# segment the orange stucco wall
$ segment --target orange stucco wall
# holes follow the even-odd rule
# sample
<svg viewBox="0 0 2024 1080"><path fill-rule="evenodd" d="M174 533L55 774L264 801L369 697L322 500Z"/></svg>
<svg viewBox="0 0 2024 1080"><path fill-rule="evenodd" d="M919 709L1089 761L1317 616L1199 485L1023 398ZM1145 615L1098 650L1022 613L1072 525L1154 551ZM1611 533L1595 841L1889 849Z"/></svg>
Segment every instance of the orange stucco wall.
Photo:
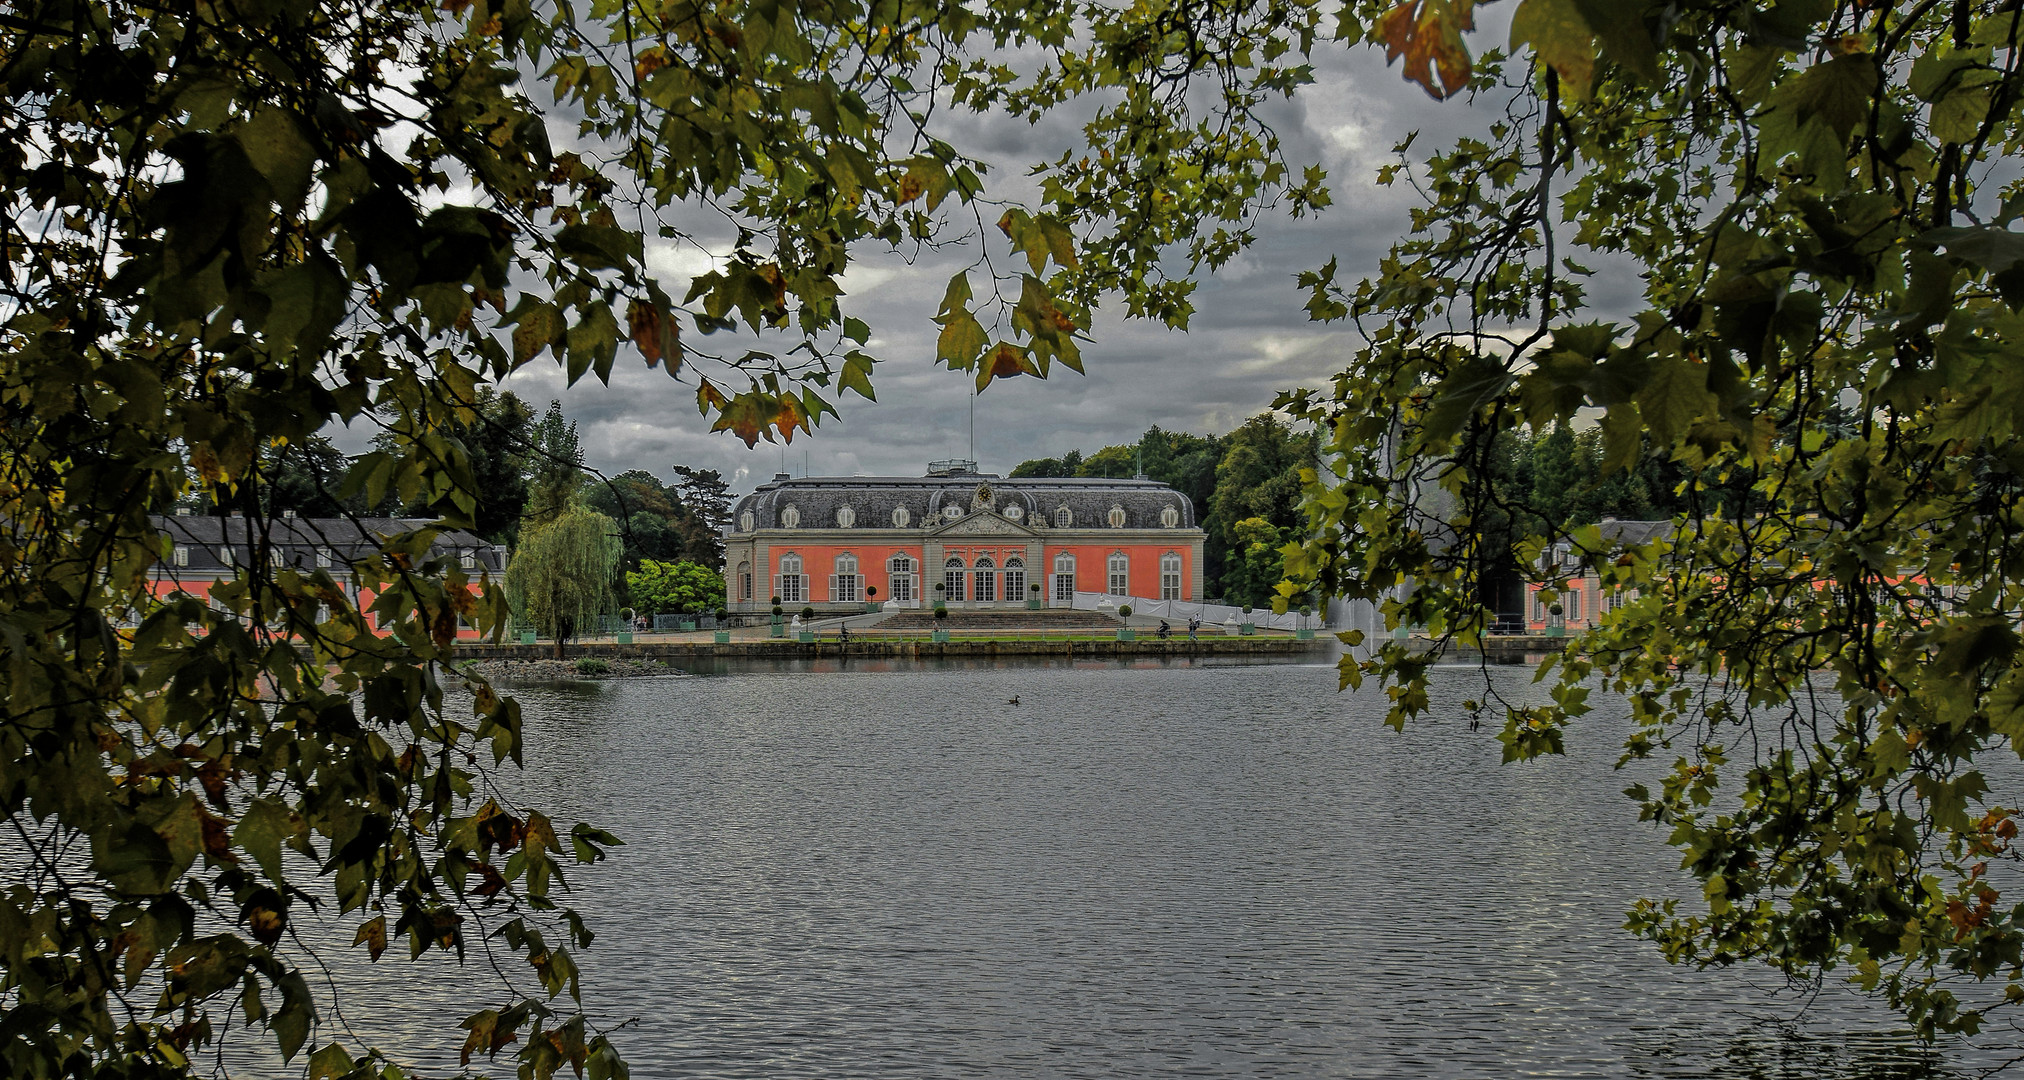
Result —
<svg viewBox="0 0 2024 1080"><path fill-rule="evenodd" d="M847 552L856 556L864 584L877 586L879 598L893 597L887 565L894 552L907 553L917 564L921 596L933 597L934 584L943 579L944 565L926 566L920 544L877 543L842 545L816 543L787 545L775 542L769 547L766 566L754 570L755 601L764 601L771 596L772 583L786 555L799 555L809 586L808 603L831 603L828 578L835 573L836 557ZM1076 557L1076 588L1090 593L1107 589L1107 561L1112 552L1123 551L1130 557L1129 593L1142 598L1161 597L1160 561L1169 551L1180 556L1183 598L1193 600L1194 565L1191 544L1120 543L1105 545L1046 545L1040 563L1026 562L1027 582L1048 586L1056 555L1065 551ZM1009 557L1026 558L1024 543L948 544L941 557L962 557L966 567L974 567L978 554L989 554L1002 572ZM999 601L1025 600L1030 594L999 597Z"/></svg>
<svg viewBox="0 0 2024 1080"><path fill-rule="evenodd" d="M149 584L151 593L158 597L179 593L201 600L208 600L215 579L194 577L181 580L166 578L152 579ZM356 589L346 586L346 591L351 595L360 610L369 609L379 594L371 589ZM481 634L476 628L465 625L460 621L456 636L460 640L478 640ZM368 614L375 633L383 635L388 633L377 625L377 617Z"/></svg>
<svg viewBox="0 0 2024 1080"><path fill-rule="evenodd" d="M1190 595L1192 583L1191 546L1185 545L1127 544L1047 546L1045 556L1046 573L1052 574L1056 556L1065 551L1076 558L1076 589L1087 592L1105 592L1108 586L1108 559L1114 553L1122 550L1129 558L1129 595L1155 599L1161 596L1160 559L1171 550L1181 558L1182 594L1184 599L1194 600L1200 598Z"/></svg>

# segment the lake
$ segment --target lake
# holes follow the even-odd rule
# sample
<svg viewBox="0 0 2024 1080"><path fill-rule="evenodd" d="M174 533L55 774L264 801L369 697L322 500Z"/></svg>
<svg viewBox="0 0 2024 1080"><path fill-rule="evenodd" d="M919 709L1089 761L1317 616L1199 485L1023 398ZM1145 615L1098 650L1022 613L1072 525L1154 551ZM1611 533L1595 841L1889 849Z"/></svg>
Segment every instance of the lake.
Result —
<svg viewBox="0 0 2024 1080"><path fill-rule="evenodd" d="M603 936L582 958L587 1006L616 1032L637 1077L1479 1077L1930 1077L1975 1075L2018 1041L2014 1029L1927 1049L1902 1035L1890 1012L1835 983L1804 993L1758 967L1703 972L1672 968L1619 927L1637 895L1692 895L1674 856L1621 792L1635 777L1612 770L1622 723L1600 712L1573 731L1566 758L1504 767L1492 731L1469 731L1452 705L1490 678L1525 694L1528 669L1437 668L1446 715L1395 733L1381 726L1382 694L1337 694L1332 666L1052 665L830 665L775 666L696 677L525 687L529 772L514 782L564 824L589 819L628 841L596 870L576 870L577 902ZM339 964L351 1029L411 1059L454 1073L457 1040L423 1033L477 1003L456 988L484 978L481 965L395 964Z"/></svg>

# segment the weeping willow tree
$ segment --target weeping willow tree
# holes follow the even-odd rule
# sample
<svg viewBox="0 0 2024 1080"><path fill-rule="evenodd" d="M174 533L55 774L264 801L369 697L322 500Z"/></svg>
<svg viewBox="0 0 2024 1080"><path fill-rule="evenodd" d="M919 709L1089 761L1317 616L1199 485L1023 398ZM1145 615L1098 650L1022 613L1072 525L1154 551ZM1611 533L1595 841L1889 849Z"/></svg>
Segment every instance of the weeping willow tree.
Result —
<svg viewBox="0 0 2024 1080"><path fill-rule="evenodd" d="M618 602L612 581L623 550L613 519L574 503L547 523L524 525L521 543L508 568L507 584L514 612L555 640L556 656L562 658L564 646L580 629L615 611Z"/></svg>

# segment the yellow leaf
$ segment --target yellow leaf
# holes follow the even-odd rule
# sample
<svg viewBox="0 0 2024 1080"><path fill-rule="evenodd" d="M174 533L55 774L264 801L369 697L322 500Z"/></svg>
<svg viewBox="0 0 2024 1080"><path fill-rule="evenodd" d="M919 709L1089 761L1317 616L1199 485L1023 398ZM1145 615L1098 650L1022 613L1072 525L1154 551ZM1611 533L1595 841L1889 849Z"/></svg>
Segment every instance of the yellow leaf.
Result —
<svg viewBox="0 0 2024 1080"><path fill-rule="evenodd" d="M1512 50L1529 43L1539 61L1557 72L1567 93L1576 100L1585 100L1591 91L1596 53L1592 31L1577 9L1574 0L1523 0L1513 15L1510 38Z"/></svg>

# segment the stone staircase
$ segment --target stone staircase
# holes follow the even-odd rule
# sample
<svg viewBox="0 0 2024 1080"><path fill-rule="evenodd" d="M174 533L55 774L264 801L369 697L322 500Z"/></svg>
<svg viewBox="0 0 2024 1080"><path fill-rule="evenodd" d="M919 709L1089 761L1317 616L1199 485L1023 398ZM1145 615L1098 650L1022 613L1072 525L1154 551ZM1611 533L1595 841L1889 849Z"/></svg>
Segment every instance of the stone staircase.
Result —
<svg viewBox="0 0 2024 1080"><path fill-rule="evenodd" d="M1095 611L1061 608L1044 608L1040 610L962 610L951 607L945 620L936 620L928 609L899 612L889 616L876 625L876 631L921 631L939 628L954 631L1001 631L1024 630L1100 632L1114 630L1123 625L1122 620Z"/></svg>

